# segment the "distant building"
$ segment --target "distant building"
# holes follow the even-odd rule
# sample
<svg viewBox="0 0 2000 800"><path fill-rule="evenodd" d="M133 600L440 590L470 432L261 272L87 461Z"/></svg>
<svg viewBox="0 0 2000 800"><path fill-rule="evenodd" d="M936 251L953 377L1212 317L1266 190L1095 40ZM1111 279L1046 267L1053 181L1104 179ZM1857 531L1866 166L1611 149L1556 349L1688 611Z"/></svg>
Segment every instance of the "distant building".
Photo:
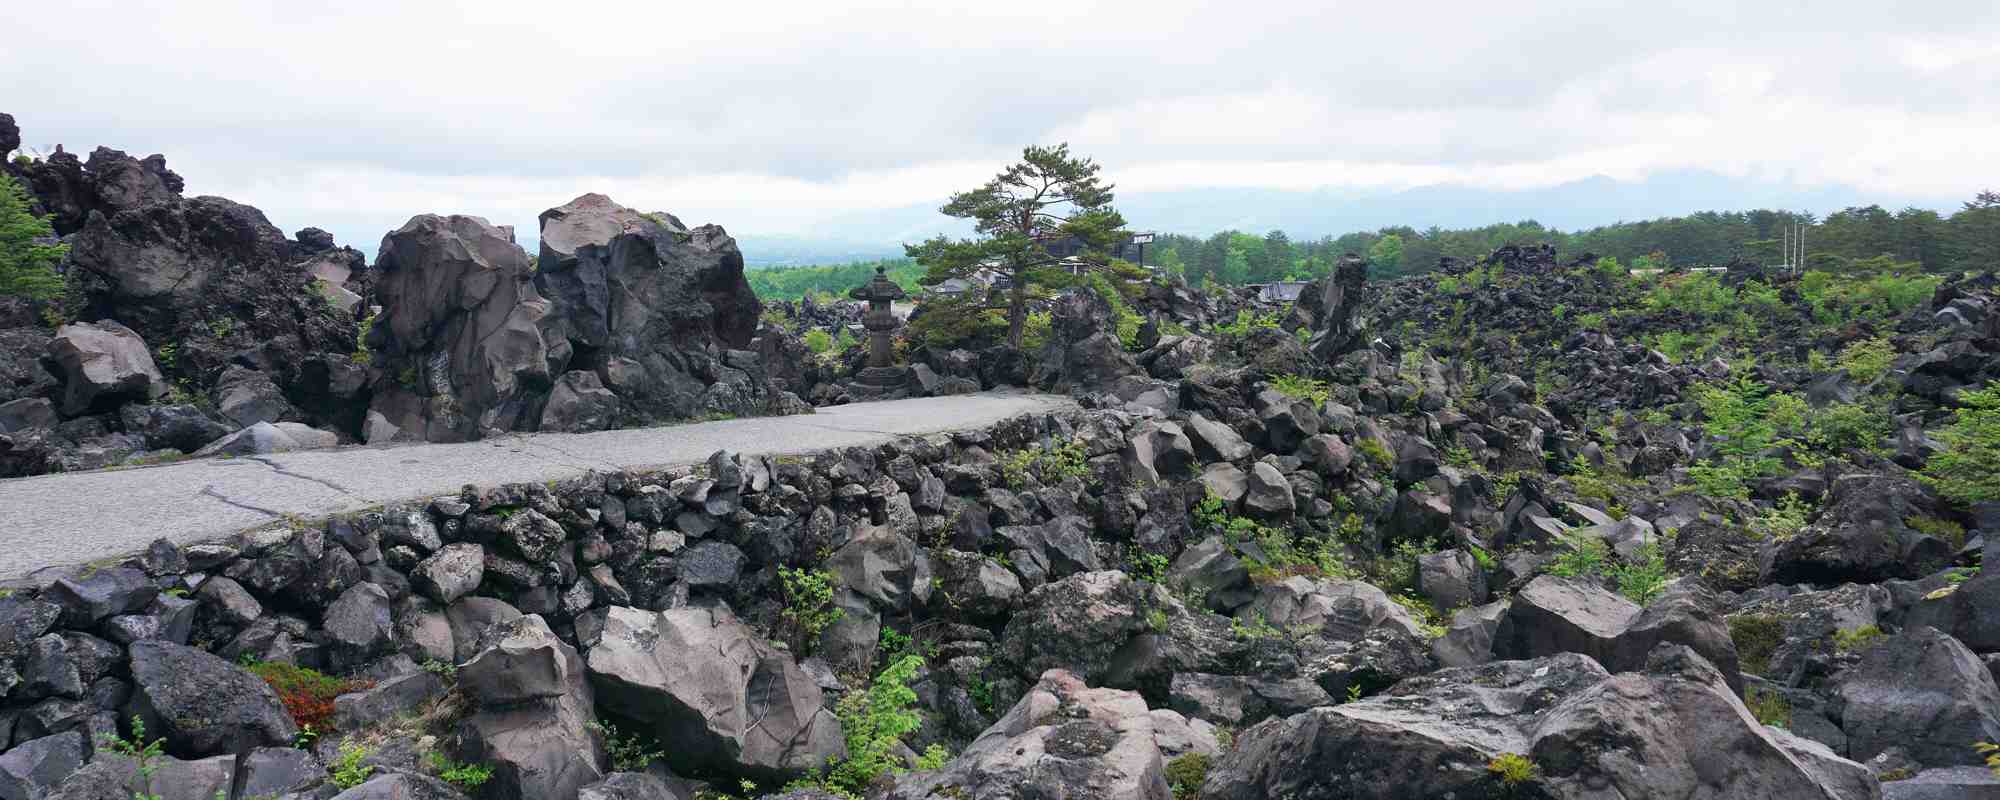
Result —
<svg viewBox="0 0 2000 800"><path fill-rule="evenodd" d="M1295 302L1310 283L1302 281L1282 281L1265 284L1256 285L1258 299L1267 302L1280 303Z"/></svg>
<svg viewBox="0 0 2000 800"><path fill-rule="evenodd" d="M950 278L926 289L927 294L937 297L948 298L956 298L962 296L978 287L972 282L966 279L958 278Z"/></svg>

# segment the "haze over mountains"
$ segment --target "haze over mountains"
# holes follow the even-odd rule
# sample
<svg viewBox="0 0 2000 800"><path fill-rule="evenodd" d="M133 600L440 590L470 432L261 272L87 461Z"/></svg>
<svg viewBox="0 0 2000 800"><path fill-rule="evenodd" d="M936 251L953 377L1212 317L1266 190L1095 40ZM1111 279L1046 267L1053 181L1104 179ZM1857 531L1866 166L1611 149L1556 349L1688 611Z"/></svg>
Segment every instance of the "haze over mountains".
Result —
<svg viewBox="0 0 2000 800"><path fill-rule="evenodd" d="M1602 176L1545 187L1502 189L1456 185L1436 185L1397 190L1328 188L1306 191L1260 188L1220 187L1120 193L1117 204L1134 229L1204 236L1228 228L1257 233L1280 228L1296 241L1394 225L1464 227L1529 219L1566 230L1697 212L1769 208L1810 211L1822 215L1853 205L1879 204L1892 210L1913 206L1948 211L1956 208L1964 197L1890 196L1842 185L1808 185L1734 177L1698 170L1657 172L1639 180L1619 180ZM712 222L723 225L738 239L751 267L838 263L902 256L901 245L941 233L967 233L967 227L936 212L941 200L889 209L843 212L797 231L768 232L745 228L729 219L707 216L696 206L665 208L690 224ZM340 241L372 255L383 234L401 224L408 215L396 210L378 215L359 211L351 222L327 226ZM494 219L495 224L512 224L525 247L534 249L535 211L524 208L520 219ZM307 223L273 219L287 230Z"/></svg>

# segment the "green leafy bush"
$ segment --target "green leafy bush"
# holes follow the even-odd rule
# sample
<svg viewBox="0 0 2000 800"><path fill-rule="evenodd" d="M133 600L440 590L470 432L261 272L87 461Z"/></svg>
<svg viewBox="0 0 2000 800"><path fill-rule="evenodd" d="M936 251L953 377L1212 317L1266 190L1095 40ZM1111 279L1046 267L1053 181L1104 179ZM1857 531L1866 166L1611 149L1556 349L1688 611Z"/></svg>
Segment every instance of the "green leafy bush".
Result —
<svg viewBox="0 0 2000 800"><path fill-rule="evenodd" d="M1304 402L1317 409L1325 405L1331 396L1331 389L1326 381L1295 375L1278 375L1269 380L1272 389L1292 399Z"/></svg>
<svg viewBox="0 0 2000 800"><path fill-rule="evenodd" d="M1757 613L1746 613L1727 617L1731 639L1737 650L1741 668L1745 671L1761 675L1768 671L1771 659L1784 637L1782 620L1774 615Z"/></svg>
<svg viewBox="0 0 2000 800"><path fill-rule="evenodd" d="M1189 752L1174 759L1167 764L1166 777L1175 800L1197 800L1210 768L1210 760L1207 755L1196 752Z"/></svg>
<svg viewBox="0 0 2000 800"><path fill-rule="evenodd" d="M1885 635L1876 625L1865 625L1854 628L1838 630L1832 634L1831 640L1836 652L1843 653L1852 653L1864 650Z"/></svg>
<svg viewBox="0 0 2000 800"><path fill-rule="evenodd" d="M1137 349L1139 330L1144 321L1143 317L1132 309L1123 296L1103 272L1093 272L1088 279L1092 290L1105 299L1112 309L1115 334L1123 346L1129 350Z"/></svg>
<svg viewBox="0 0 2000 800"><path fill-rule="evenodd" d="M816 354L827 354L833 350L834 340L831 334L822 329L816 328L806 332L802 338L805 345L810 351Z"/></svg>
<svg viewBox="0 0 2000 800"><path fill-rule="evenodd" d="M1086 481L1091 477L1087 450L1081 441L1071 440L1058 445L1043 447L1028 447L1000 456L1000 467L1004 478L1011 487L1024 488L1031 477L1046 485L1056 485L1071 477Z"/></svg>
<svg viewBox="0 0 2000 800"><path fill-rule="evenodd" d="M1488 761L1487 770L1505 786L1511 788L1520 786L1536 779L1539 775L1539 769L1528 756L1515 753L1503 753Z"/></svg>
<svg viewBox="0 0 2000 800"><path fill-rule="evenodd" d="M464 792L472 793L492 778L494 770L490 765L462 764L453 761L441 753L433 752L429 756L429 762L434 775Z"/></svg>
<svg viewBox="0 0 2000 800"><path fill-rule="evenodd" d="M1693 314L1710 315L1721 315L1733 309L1736 301L1735 294L1709 273L1694 272L1678 276L1667 276L1657 283L1644 299L1645 307L1656 310L1673 309Z"/></svg>
<svg viewBox="0 0 2000 800"><path fill-rule="evenodd" d="M921 656L909 655L896 661L882 671L866 689L850 692L837 703L836 711L846 738L848 757L830 765L824 783L840 790L855 793L863 792L881 775L900 768L899 752L902 738L920 728L921 718L913 709L919 698L908 685L923 664Z"/></svg>
<svg viewBox="0 0 2000 800"><path fill-rule="evenodd" d="M1240 310L1234 321L1216 324L1215 330L1219 335L1238 337L1244 337L1256 329L1265 328L1279 328L1280 315L1275 312L1263 315L1256 315L1247 310Z"/></svg>
<svg viewBox="0 0 2000 800"><path fill-rule="evenodd" d="M805 570L780 567L779 575L786 602L781 614L788 632L787 641L794 651L802 655L810 653L824 630L844 616L844 610L833 605L833 576L825 570Z"/></svg>
<svg viewBox="0 0 2000 800"><path fill-rule="evenodd" d="M1788 700L1780 693L1774 690L1765 690L1755 686L1746 688L1743 698L1746 707L1760 724L1782 728L1788 728L1792 719L1792 708Z"/></svg>
<svg viewBox="0 0 2000 800"><path fill-rule="evenodd" d="M32 214L26 191L8 174L0 173L0 295L42 300L58 299L64 294L64 280L55 269L67 252L67 245L42 243L53 238L53 230L48 221Z"/></svg>
<svg viewBox="0 0 2000 800"><path fill-rule="evenodd" d="M1957 410L1952 423L1935 435L1944 448L1927 461L1921 477L1945 497L1966 504L2000 500L2000 382L1994 382L1979 390L1968 390L1961 394L1962 407Z"/></svg>
<svg viewBox="0 0 2000 800"><path fill-rule="evenodd" d="M374 748L352 741L342 744L337 758L332 766L331 782L338 788L344 790L356 787L367 781L375 771L375 766L363 763L374 753Z"/></svg>
<svg viewBox="0 0 2000 800"><path fill-rule="evenodd" d="M1610 559L1609 547L1601 538L1587 534L1565 533L1558 537L1562 549L1548 569L1549 573L1562 577L1581 578L1597 578L1604 574Z"/></svg>
<svg viewBox="0 0 2000 800"><path fill-rule="evenodd" d="M645 770L654 761L664 757L663 751L653 742L636 733L626 734L609 721L595 720L588 723L588 728L604 738L606 750L609 755L615 770L625 772L637 772Z"/></svg>
<svg viewBox="0 0 2000 800"><path fill-rule="evenodd" d="M1894 347L1885 337L1855 341L1841 349L1836 363L1853 379L1862 384L1872 383L1886 373L1897 352Z"/></svg>
<svg viewBox="0 0 2000 800"><path fill-rule="evenodd" d="M1749 530L1759 538L1782 540L1791 538L1805 527L1811 508L1794 493L1789 492L1775 504L1750 521Z"/></svg>
<svg viewBox="0 0 2000 800"><path fill-rule="evenodd" d="M149 742L145 739L145 726L142 718L135 714L131 719L132 736L128 739L109 734L100 738L100 745L120 755L130 758L135 762L138 785L134 790L131 800L160 800L160 796L152 793L152 779L162 765L159 761L163 754L164 738L156 738Z"/></svg>
<svg viewBox="0 0 2000 800"><path fill-rule="evenodd" d="M1007 334L1007 321L1003 310L988 308L974 299L932 300L922 304L922 312L909 321L904 336L913 344L944 350L959 348L976 349L987 344L1005 342Z"/></svg>

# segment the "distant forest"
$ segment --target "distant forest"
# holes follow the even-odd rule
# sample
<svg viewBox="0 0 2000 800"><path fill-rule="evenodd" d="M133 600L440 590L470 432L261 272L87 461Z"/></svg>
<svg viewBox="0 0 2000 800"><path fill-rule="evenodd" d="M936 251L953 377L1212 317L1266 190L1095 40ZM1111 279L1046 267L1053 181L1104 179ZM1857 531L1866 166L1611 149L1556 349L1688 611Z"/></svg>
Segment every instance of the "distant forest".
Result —
<svg viewBox="0 0 2000 800"><path fill-rule="evenodd" d="M1369 258L1373 277L1390 277L1431 271L1443 256L1474 260L1503 245L1553 243L1564 260L1586 253L1614 257L1629 265L1720 265L1735 259L1766 263L1780 262L1781 232L1789 225L1804 224L1808 267L1827 271L1888 270L1935 272L2000 268L2000 192L1986 191L1948 215L1917 207L1891 212L1879 206L1851 207L1822 218L1806 213L1762 209L1743 212L1706 212L1564 232L1530 221L1461 229L1394 227L1297 242L1276 229L1260 236L1230 229L1205 238L1163 233L1146 251L1146 264L1181 274L1191 283L1245 284L1317 277L1326 273L1341 254L1352 252ZM766 299L796 299L812 291L843 295L872 276L876 264L887 265L889 276L914 293L925 270L907 258L827 266L755 269L747 274L753 288Z"/></svg>

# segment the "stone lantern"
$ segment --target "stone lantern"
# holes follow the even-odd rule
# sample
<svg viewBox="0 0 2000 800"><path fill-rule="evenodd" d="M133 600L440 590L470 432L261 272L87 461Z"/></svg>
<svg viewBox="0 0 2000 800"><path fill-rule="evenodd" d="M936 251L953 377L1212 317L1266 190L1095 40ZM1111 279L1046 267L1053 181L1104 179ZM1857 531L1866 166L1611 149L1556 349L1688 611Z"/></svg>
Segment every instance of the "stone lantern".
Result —
<svg viewBox="0 0 2000 800"><path fill-rule="evenodd" d="M849 385L850 393L867 398L887 398L905 394L909 378L908 371L894 365L892 334L902 325L893 312L893 302L907 297L905 290L887 278L884 267L877 266L875 275L868 283L850 290L849 298L869 302L869 307L863 318L863 326L869 338L867 365Z"/></svg>

